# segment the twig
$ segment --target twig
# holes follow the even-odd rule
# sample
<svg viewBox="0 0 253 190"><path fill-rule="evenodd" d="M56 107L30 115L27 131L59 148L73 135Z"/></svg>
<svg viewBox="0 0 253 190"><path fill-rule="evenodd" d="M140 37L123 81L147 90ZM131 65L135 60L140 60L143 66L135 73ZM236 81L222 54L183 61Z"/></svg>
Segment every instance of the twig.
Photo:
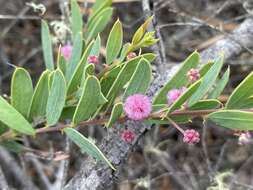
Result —
<svg viewBox="0 0 253 190"><path fill-rule="evenodd" d="M9 187L7 181L5 177L2 169L0 165L0 189L5 190L9 190Z"/></svg>
<svg viewBox="0 0 253 190"><path fill-rule="evenodd" d="M10 172L14 175L15 179L21 184L24 189L30 190L30 189L34 190L38 190L38 189L33 183L30 179L29 181L27 177L25 174L17 163L7 150L3 149L5 148L0 147L0 158L1 164L7 165L6 166Z"/></svg>

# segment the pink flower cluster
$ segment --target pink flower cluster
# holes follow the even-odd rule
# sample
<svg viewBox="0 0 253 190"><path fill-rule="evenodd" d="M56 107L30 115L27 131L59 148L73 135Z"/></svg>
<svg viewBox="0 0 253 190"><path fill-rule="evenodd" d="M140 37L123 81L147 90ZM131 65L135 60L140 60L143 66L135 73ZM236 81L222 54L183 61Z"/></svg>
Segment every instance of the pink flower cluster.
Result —
<svg viewBox="0 0 253 190"><path fill-rule="evenodd" d="M198 69L195 69L193 68L189 70L187 74L187 76L189 79L189 80L193 82L198 80L200 78L200 74Z"/></svg>
<svg viewBox="0 0 253 190"><path fill-rule="evenodd" d="M189 130L185 130L184 133L183 142L190 144L195 144L199 142L200 140L200 136L198 132L196 130L192 129L187 129Z"/></svg>
<svg viewBox="0 0 253 190"><path fill-rule="evenodd" d="M133 120L142 120L148 117L150 114L152 110L152 105L150 100L149 97L146 96L141 94L134 94L136 95L129 96L126 100L124 104L124 111L129 118Z"/></svg>
<svg viewBox="0 0 253 190"><path fill-rule="evenodd" d="M88 63L91 64L98 64L99 62L98 56L94 55L90 55L88 58Z"/></svg>
<svg viewBox="0 0 253 190"><path fill-rule="evenodd" d="M244 132L246 133L243 133L239 136L238 141L239 146L240 145L244 145L252 143L252 137L250 133L248 132Z"/></svg>
<svg viewBox="0 0 253 190"><path fill-rule="evenodd" d="M187 88L183 87L180 89L173 89L168 92L167 96L168 104L171 104L175 102L186 90L186 89Z"/></svg>
<svg viewBox="0 0 253 190"><path fill-rule="evenodd" d="M72 45L68 44L65 45L61 48L61 52L62 56L66 59L64 60L69 60L71 56L72 50Z"/></svg>
<svg viewBox="0 0 253 190"><path fill-rule="evenodd" d="M130 143L135 139L135 135L133 131L129 130L124 130L121 135L122 141L123 139L126 143Z"/></svg>

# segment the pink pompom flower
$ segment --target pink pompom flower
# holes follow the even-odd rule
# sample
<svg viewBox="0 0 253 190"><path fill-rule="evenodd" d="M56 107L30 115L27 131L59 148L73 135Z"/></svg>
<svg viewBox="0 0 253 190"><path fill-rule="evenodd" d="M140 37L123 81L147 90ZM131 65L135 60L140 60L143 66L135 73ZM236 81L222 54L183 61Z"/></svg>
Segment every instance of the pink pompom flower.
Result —
<svg viewBox="0 0 253 190"><path fill-rule="evenodd" d="M64 45L61 49L61 53L65 59L65 60L69 60L71 56L72 50L72 45L68 44Z"/></svg>
<svg viewBox="0 0 253 190"><path fill-rule="evenodd" d="M193 68L189 70L187 74L187 76L189 79L189 80L193 82L198 80L200 78L200 74L198 69L195 69Z"/></svg>
<svg viewBox="0 0 253 190"><path fill-rule="evenodd" d="M148 117L150 114L152 110L152 105L150 100L149 97L141 94L134 94L136 95L129 96L126 100L124 104L124 111L129 118L133 120L142 120Z"/></svg>
<svg viewBox="0 0 253 190"><path fill-rule="evenodd" d="M248 132L244 132L246 133L241 133L238 139L238 144L240 145L244 145L252 143L252 137L250 133Z"/></svg>
<svg viewBox="0 0 253 190"><path fill-rule="evenodd" d="M130 52L127 56L127 60L128 60L135 58L137 56L135 52Z"/></svg>
<svg viewBox="0 0 253 190"><path fill-rule="evenodd" d="M183 87L180 89L173 89L168 92L167 96L168 104L172 104L173 103L185 92L187 88Z"/></svg>
<svg viewBox="0 0 253 190"><path fill-rule="evenodd" d="M123 140L127 143L131 143L135 138L135 133L133 131L129 130L124 130L121 135L122 140Z"/></svg>
<svg viewBox="0 0 253 190"><path fill-rule="evenodd" d="M98 56L94 55L90 55L88 58L88 63L91 64L98 64L99 62Z"/></svg>
<svg viewBox="0 0 253 190"><path fill-rule="evenodd" d="M188 144L192 144L190 145L198 143L200 140L200 136L198 132L196 130L192 129L187 129L189 130L185 130L183 136L184 134L183 141L184 142Z"/></svg>

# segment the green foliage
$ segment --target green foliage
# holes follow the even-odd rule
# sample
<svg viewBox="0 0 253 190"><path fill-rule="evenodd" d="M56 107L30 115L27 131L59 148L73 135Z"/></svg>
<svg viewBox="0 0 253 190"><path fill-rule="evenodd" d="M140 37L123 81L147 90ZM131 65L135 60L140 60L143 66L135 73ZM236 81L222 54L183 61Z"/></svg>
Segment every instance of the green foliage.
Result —
<svg viewBox="0 0 253 190"><path fill-rule="evenodd" d="M60 70L57 70L52 73L53 81L52 79L52 84L49 95L46 108L46 113L47 125L52 126L50 125L55 125L58 121L60 117L62 111L65 104L66 92L66 84L64 76Z"/></svg>
<svg viewBox="0 0 253 190"><path fill-rule="evenodd" d="M253 113L251 112L242 111L238 110L221 110L223 111L219 111L209 114L207 118L210 120L223 127L229 128L235 130L253 130Z"/></svg>
<svg viewBox="0 0 253 190"><path fill-rule="evenodd" d="M114 8L108 7L106 8L104 8L98 11L98 13L96 14L89 20L87 28L86 41L89 42L101 32L102 32L110 20L112 15L113 9Z"/></svg>
<svg viewBox="0 0 253 190"><path fill-rule="evenodd" d="M5 100L0 96L0 121L10 128L23 134L32 135L36 134L32 126L20 113Z"/></svg>
<svg viewBox="0 0 253 190"><path fill-rule="evenodd" d="M58 130L56 126L59 121L72 122L70 126L104 123L108 129L119 120L125 120L123 101L128 97L135 94L145 94L152 79L152 72L151 63L157 55L150 53L143 53L142 48L151 46L159 40L155 38L155 33L146 30L152 21L152 17L146 20L144 24L139 27L130 42L126 42L123 46L123 30L121 22L117 20L114 24L107 39L104 58L101 49L104 45L101 41L100 35L110 20L113 9L111 8L112 0L97 0L93 7L93 11L88 20L87 25L83 26L82 15L76 0L71 0L71 32L73 44L70 60L64 60L59 47L57 59L57 69L54 68L54 62L51 36L46 22L42 20L41 29L42 48L46 69L41 75L33 91L32 81L28 72L21 68L16 68L12 78L10 103L0 96L0 141L2 145L11 150L18 152L24 148L14 140L23 134L34 136L36 132L45 130L46 128L34 130L33 124L36 128L38 124ZM211 61L200 69L200 79L193 83L188 79L187 74L190 69L199 67L200 54L193 52L183 63L174 76L163 86L154 99L150 116L144 122L150 124L168 124L170 119L177 123L186 123L196 116L207 116L205 118L230 129L253 130L253 83L253 73L249 74L233 92L226 104L227 109L223 110L223 104L217 100L228 82L230 72L229 67L220 79L219 74L223 65L223 55L215 61ZM72 128L64 128L63 132L84 152L104 162L113 169L115 169L94 143ZM174 102L169 106L167 102L167 93L174 88L178 89L186 86L185 92ZM101 61L105 60L105 64L88 64L87 58L92 55L101 57ZM134 58L126 58L129 53L135 51L138 55ZM11 138L5 141L6 136Z"/></svg>
<svg viewBox="0 0 253 190"><path fill-rule="evenodd" d="M123 103L120 102L120 103L115 104L112 110L110 118L107 124L106 123L106 127L112 127L113 124L119 119L123 112Z"/></svg>
<svg viewBox="0 0 253 190"><path fill-rule="evenodd" d="M32 100L30 111L30 119L35 119L38 117L44 117L46 113L47 99L48 101L49 91L49 79L50 71L47 70L43 72L35 88Z"/></svg>
<svg viewBox="0 0 253 190"><path fill-rule="evenodd" d="M66 77L67 83L72 78L76 68L80 60L80 58L82 54L83 41L82 40L82 34L80 33L78 33L75 38L73 46L73 50L72 51L70 60L68 64L67 63L66 73Z"/></svg>
<svg viewBox="0 0 253 190"><path fill-rule="evenodd" d="M95 144L95 143L90 140L89 139L85 137L80 133L76 130L72 128L65 128L64 131L69 138L81 149L82 153L86 152L89 155L93 157L98 160L102 161L108 165L111 169L116 170L110 162L99 149Z"/></svg>
<svg viewBox="0 0 253 190"><path fill-rule="evenodd" d="M101 102L101 96L103 96L101 92L100 85L100 84L97 78L93 76L89 76L85 81L81 97L77 106L75 113L73 117L72 123L76 125L82 121L84 121L90 119L96 111L99 106L106 102Z"/></svg>
<svg viewBox="0 0 253 190"><path fill-rule="evenodd" d="M53 70L54 68L53 52L52 47L52 42L50 32L47 24L46 21L42 20L41 25L41 38L42 44L43 56L46 67L49 70Z"/></svg>
<svg viewBox="0 0 253 190"><path fill-rule="evenodd" d="M213 99L218 98L219 96L223 91L225 87L229 80L230 70L229 66L226 71L222 77L222 78L217 81L216 83L217 83L212 91L208 97L208 98Z"/></svg>
<svg viewBox="0 0 253 190"><path fill-rule="evenodd" d="M198 81L196 82L189 87L177 100L169 107L168 113L172 112L180 108L186 101L188 99L196 92L201 84L202 81Z"/></svg>
<svg viewBox="0 0 253 190"><path fill-rule="evenodd" d="M199 54L196 52L194 52L187 58L177 72L171 79L171 80L167 82L164 87L163 87L155 98L154 100L154 104L163 104L167 103L167 95L168 91L174 88L179 88L187 84L188 80L186 75L188 71L192 68L196 68L198 66L199 62Z"/></svg>
<svg viewBox="0 0 253 190"><path fill-rule="evenodd" d="M144 58L142 58L139 62L129 82L129 84L125 91L124 96L123 94L123 99L125 99L129 96L136 94L145 94L150 84L152 76L151 66L149 62Z"/></svg>
<svg viewBox="0 0 253 190"><path fill-rule="evenodd" d="M214 109L220 107L222 105L221 102L217 101L219 100L213 99L208 99L206 100L201 100L196 103L190 107L189 106L189 110L199 110L210 109Z"/></svg>
<svg viewBox="0 0 253 190"><path fill-rule="evenodd" d="M111 31L110 32L107 43L106 48L106 62L107 64L111 64L117 57L121 49L123 40L123 31L121 22L118 20L117 20L114 25Z"/></svg>
<svg viewBox="0 0 253 190"><path fill-rule="evenodd" d="M253 72L251 72L236 88L231 95L228 100L226 104L226 109L236 109L245 108L245 106L242 107L243 104L244 106L244 101L247 102L248 102L250 96L251 97L253 94Z"/></svg>
<svg viewBox="0 0 253 190"><path fill-rule="evenodd" d="M206 94L209 90L214 84L217 78L222 67L223 63L224 56L220 56L215 62L213 66L211 66L211 67L205 75L203 76L201 85L200 86L196 92L195 92L189 100L188 105L191 106L193 105L206 95Z"/></svg>
<svg viewBox="0 0 253 190"><path fill-rule="evenodd" d="M83 25L82 16L79 6L76 0L71 0L71 26L73 39L73 41L80 32L82 34Z"/></svg>
<svg viewBox="0 0 253 190"><path fill-rule="evenodd" d="M29 74L25 69L21 68L16 68L14 73L13 74L11 84L11 105L20 113L26 118L30 117L29 116L29 111L33 94L33 87L31 78Z"/></svg>
<svg viewBox="0 0 253 190"><path fill-rule="evenodd" d="M73 74L71 79L69 83L68 82L68 87L67 94L69 95L75 92L78 88L81 82L85 65L87 64L87 59L90 54L91 51L93 47L93 42L91 42L87 47L84 52L81 59L76 68L74 74Z"/></svg>

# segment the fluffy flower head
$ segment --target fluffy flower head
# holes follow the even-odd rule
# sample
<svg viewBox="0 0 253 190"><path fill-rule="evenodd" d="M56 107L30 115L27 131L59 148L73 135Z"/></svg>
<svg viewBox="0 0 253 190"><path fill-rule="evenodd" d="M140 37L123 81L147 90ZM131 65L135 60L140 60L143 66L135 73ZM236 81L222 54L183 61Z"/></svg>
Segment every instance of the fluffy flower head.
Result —
<svg viewBox="0 0 253 190"><path fill-rule="evenodd" d="M61 48L61 52L63 56L65 59L65 60L69 60L71 56L72 50L72 45L68 44L65 45Z"/></svg>
<svg viewBox="0 0 253 190"><path fill-rule="evenodd" d="M200 136L199 134L196 130L192 129L188 129L190 130L185 130L184 133L183 142L187 143L188 144L195 144L199 142L200 140Z"/></svg>
<svg viewBox="0 0 253 190"><path fill-rule="evenodd" d="M129 96L126 100L124 106L124 111L129 118L133 120L142 120L148 117L151 112L152 108L152 105L150 100L147 96L140 94L134 94L136 95Z"/></svg>
<svg viewBox="0 0 253 190"><path fill-rule="evenodd" d="M130 143L135 139L135 135L133 131L129 130L124 130L121 135L122 140L126 142L126 143Z"/></svg>

